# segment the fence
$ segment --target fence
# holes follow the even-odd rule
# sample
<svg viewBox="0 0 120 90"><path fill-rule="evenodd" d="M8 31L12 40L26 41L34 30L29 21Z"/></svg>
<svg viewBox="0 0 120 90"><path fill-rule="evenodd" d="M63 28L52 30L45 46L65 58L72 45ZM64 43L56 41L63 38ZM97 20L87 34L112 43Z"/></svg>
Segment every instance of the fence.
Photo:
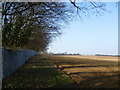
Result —
<svg viewBox="0 0 120 90"><path fill-rule="evenodd" d="M17 50L12 50L3 48L2 50L2 54L3 62L2 61L3 65L3 78L7 77L8 76L14 72L21 66L26 62L24 61L26 61L31 57L37 55L39 55L39 53L31 50L23 50L25 49Z"/></svg>

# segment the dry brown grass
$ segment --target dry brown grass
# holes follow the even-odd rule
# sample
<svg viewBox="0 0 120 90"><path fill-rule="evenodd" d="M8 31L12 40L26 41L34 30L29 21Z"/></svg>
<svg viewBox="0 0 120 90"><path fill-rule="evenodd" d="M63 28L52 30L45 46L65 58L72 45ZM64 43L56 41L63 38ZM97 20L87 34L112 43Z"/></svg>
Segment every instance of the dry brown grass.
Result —
<svg viewBox="0 0 120 90"><path fill-rule="evenodd" d="M118 57L108 56L102 56L88 55L62 55L59 57L67 57L71 58L69 57L74 58L86 59L99 60L104 60L107 61L105 60L110 61L118 61Z"/></svg>
<svg viewBox="0 0 120 90"><path fill-rule="evenodd" d="M88 87L93 88L117 88L119 87L118 80L118 61L117 63L118 57L101 56L74 56L66 55L62 55L60 56L48 56L49 58L49 62L52 62L59 66L62 70L68 74L70 74L68 75L74 79L72 80L75 80L80 88L87 88L85 87L90 88Z"/></svg>

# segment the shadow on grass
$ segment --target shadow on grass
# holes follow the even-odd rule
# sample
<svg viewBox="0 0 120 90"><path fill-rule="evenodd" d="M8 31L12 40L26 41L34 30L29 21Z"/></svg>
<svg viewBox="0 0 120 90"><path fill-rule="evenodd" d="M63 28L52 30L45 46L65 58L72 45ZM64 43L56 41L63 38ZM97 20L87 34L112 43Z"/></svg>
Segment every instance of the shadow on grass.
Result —
<svg viewBox="0 0 120 90"><path fill-rule="evenodd" d="M10 76L4 79L3 80L2 87L4 88L2 89L7 88L49 88L53 87L51 88L64 87L62 88L67 87L69 87L69 85L73 85L73 88L75 84L74 84L73 80L70 79L70 77L64 74L55 67L51 67L51 66L55 66L53 65L55 64L48 62L48 60L44 58L45 59L39 59L42 57L38 56L36 56L32 58L25 64L14 73ZM45 66L47 67L44 67Z"/></svg>
<svg viewBox="0 0 120 90"><path fill-rule="evenodd" d="M116 72L79 72L69 73L69 75L74 74L83 74L87 73L92 74L108 74L106 73L111 74L109 73L114 74L118 74L117 70Z"/></svg>
<svg viewBox="0 0 120 90"><path fill-rule="evenodd" d="M75 59L67 57L65 58L64 56L64 58L57 56L59 57L50 56L49 58L51 62L53 62L57 65L63 70L66 69L66 73L68 73L70 77L71 76L72 76L74 80L78 83L79 88L116 88L120 87L118 83L119 81L118 75L118 71L117 69L113 70L111 69L113 68L117 68L118 66L118 62L104 61L101 60L101 61L85 59L77 59L77 58ZM79 69L83 69L86 71L80 71L78 72ZM92 67L94 68L89 70L90 67L91 69ZM102 69L103 69L105 68L105 69L103 72ZM87 68L88 70L86 70Z"/></svg>
<svg viewBox="0 0 120 90"><path fill-rule="evenodd" d="M79 88L94 88L92 87L97 88L120 88L119 84L118 75L112 75L108 76L103 76L89 77L85 79L85 80L80 82L79 84Z"/></svg>

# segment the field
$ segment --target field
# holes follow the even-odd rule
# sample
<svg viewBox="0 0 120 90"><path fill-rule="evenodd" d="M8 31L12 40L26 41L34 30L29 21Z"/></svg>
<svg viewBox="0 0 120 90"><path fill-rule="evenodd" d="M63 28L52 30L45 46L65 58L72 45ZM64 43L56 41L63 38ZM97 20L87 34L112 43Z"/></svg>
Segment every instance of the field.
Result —
<svg viewBox="0 0 120 90"><path fill-rule="evenodd" d="M58 66L58 68L59 68L74 80L79 87L80 88L115 88L119 87L118 80L119 76L118 78L118 57L102 56L87 56L71 55L73 56L67 55L60 55L58 56L49 56L49 61L52 62Z"/></svg>
<svg viewBox="0 0 120 90"><path fill-rule="evenodd" d="M99 56L78 56L62 55L64 56L60 55L58 56L56 55L40 56L41 55L33 57L32 58L15 72L7 78L3 79L3 81L2 85L3 89L8 88L118 88L120 87L118 83L119 82L118 71L118 59L117 57Z"/></svg>

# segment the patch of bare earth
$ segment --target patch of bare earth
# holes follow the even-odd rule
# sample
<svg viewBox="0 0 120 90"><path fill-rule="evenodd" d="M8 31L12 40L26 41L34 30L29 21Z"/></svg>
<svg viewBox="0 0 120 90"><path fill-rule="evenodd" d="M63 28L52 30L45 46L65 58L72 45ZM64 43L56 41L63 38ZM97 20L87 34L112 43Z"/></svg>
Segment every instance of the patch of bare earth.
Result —
<svg viewBox="0 0 120 90"><path fill-rule="evenodd" d="M48 56L49 58L49 62L53 62L54 63L58 66L59 66L59 68L72 78L77 84L79 88L118 88L120 87L118 81L119 83L119 79L118 79L120 75L118 75L118 66L117 57L107 57L107 56L102 57L98 56L100 57L90 56L86 56L86 59L85 56L76 56L76 59L75 56L67 56L63 55L65 56ZM115 60L117 61L114 61Z"/></svg>

